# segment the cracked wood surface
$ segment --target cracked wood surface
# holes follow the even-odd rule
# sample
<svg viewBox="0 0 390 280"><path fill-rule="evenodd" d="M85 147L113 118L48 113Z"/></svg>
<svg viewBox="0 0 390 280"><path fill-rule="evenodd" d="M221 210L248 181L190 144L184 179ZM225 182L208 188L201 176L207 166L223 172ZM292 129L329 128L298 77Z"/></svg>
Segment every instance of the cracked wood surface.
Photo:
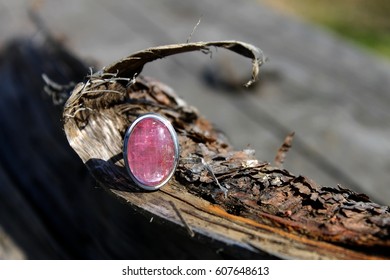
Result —
<svg viewBox="0 0 390 280"><path fill-rule="evenodd" d="M64 127L69 142L100 184L145 214L183 227L189 236L205 236L226 244L233 244L242 251L249 251L258 256L282 258L329 258L352 259L388 257L390 216L389 207L375 204L366 196L341 187L324 187L303 176L295 176L288 171L257 159L253 150L234 151L223 135L193 107L188 105L167 86L153 79L137 76L145 63L166 56L157 50L171 50L170 55L187 46L183 44L180 48L176 46L160 47L139 52L88 77L87 81L76 86L64 108ZM173 179L158 192L144 192L135 187L126 173L122 156L123 137L126 129L137 116L147 112L156 112L168 118L177 131L180 145L180 161ZM228 42L217 46L239 46L253 61L253 78L257 76L256 66L263 62L252 46L238 42ZM200 43L196 49L203 50L209 45ZM128 63L135 59L141 62L141 66ZM185 51L194 51L192 42Z"/></svg>

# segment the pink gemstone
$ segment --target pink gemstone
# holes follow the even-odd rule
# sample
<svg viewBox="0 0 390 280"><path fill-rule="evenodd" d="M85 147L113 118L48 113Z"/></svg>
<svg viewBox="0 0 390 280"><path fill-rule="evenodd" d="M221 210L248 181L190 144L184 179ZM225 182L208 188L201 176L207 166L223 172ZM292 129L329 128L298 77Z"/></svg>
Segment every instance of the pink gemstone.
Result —
<svg viewBox="0 0 390 280"><path fill-rule="evenodd" d="M127 148L127 160L128 168L134 178L141 186L152 189L157 188L167 180L171 175L176 166L177 150L175 144L175 138L165 123L154 116L145 118L136 123L128 137Z"/></svg>

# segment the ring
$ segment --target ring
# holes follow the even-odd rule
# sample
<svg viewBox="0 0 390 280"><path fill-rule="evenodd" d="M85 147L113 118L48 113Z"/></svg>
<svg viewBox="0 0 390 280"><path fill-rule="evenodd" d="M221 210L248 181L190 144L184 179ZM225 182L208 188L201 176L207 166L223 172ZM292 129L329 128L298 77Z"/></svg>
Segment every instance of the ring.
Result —
<svg viewBox="0 0 390 280"><path fill-rule="evenodd" d="M140 116L135 120L127 130L124 139L123 152L126 168L132 180L141 188L147 190L157 190L168 182L175 172L178 163L179 155L179 146L177 134L170 122L159 114L149 113Z"/></svg>

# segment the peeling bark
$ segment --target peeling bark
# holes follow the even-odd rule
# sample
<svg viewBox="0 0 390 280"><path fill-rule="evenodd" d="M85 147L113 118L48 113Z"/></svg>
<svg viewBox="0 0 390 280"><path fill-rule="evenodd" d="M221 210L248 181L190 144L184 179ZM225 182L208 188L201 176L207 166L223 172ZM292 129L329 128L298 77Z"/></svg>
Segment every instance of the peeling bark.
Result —
<svg viewBox="0 0 390 280"><path fill-rule="evenodd" d="M275 166L257 159L253 150L235 151L220 132L216 131L208 120L201 116L197 109L188 105L167 86L157 81L139 75L145 63L177 53L199 50L208 53L211 46L226 48L252 59L253 75L247 86L256 80L263 57L257 48L241 42L229 41L225 42L194 43L157 47L136 53L88 77L86 82L78 84L64 107L64 127L69 143L84 162L100 185L122 198L133 207L148 215L182 226L189 236L207 236L227 244L232 244L261 256L312 259L322 258L359 259L389 257L390 237L390 208L373 203L366 195L356 193L340 186L332 187L322 186L304 176L296 176L281 167L286 152L291 144L291 140L287 138L278 155ZM175 175L167 185L155 192L143 192L135 186L126 172L122 154L123 139L126 129L138 115L148 112L158 113L169 119L177 132L180 145L180 160Z"/></svg>

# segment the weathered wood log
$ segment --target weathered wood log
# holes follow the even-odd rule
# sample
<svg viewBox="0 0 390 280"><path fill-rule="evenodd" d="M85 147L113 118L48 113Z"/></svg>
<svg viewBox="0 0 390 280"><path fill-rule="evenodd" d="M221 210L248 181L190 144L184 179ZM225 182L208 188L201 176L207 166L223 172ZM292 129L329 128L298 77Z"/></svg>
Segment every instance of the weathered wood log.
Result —
<svg viewBox="0 0 390 280"><path fill-rule="evenodd" d="M5 44L0 54L0 72L2 79L0 86L0 233L0 258L61 259L167 259L203 258L210 259L229 257L222 251L217 251L219 244L215 242L213 248L195 238L189 240L186 235L161 224L152 223L130 207L96 186L87 169L69 145L64 133L61 119L63 108L59 105L53 106L53 97L57 104L69 95L48 96L43 90L45 86L42 74L60 84L66 84L83 79L88 72L88 67L80 60L67 51L63 45L40 31L30 38L18 38ZM51 83L49 87L58 89L58 85ZM3 232L10 238L3 238Z"/></svg>
<svg viewBox="0 0 390 280"><path fill-rule="evenodd" d="M100 186L120 197L130 206L156 221L174 225L174 231L186 232L188 240L203 238L220 242L222 250L227 250L232 246L245 256L249 251L251 256L260 258L347 259L389 258L390 236L390 208L373 203L366 195L357 193L340 186L334 187L321 186L304 176L296 176L279 166L284 155L279 157L277 166L257 160L253 150L234 151L223 134L215 130L209 121L202 117L196 109L188 105L175 94L171 88L157 81L139 75L145 63L177 53L198 50L209 52L211 46L226 48L252 59L253 76L249 84L256 80L263 57L257 48L241 42L230 41L226 42L194 43L157 47L136 53L89 76L86 81L77 85L64 107L64 128L69 142L96 179ZM126 129L140 113L155 112L168 118L177 131L180 145L180 161L174 177L166 186L155 192L142 191L136 187L125 170L122 152L123 140ZM281 153L292 143L289 138Z"/></svg>

